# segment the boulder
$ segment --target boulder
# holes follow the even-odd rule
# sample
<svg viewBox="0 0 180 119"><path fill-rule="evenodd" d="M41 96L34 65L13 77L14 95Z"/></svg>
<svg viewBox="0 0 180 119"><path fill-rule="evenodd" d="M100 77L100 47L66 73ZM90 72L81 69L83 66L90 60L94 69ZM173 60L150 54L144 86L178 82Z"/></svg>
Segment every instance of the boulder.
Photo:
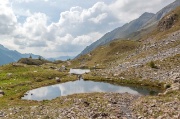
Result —
<svg viewBox="0 0 180 119"><path fill-rule="evenodd" d="M1 98L4 94L5 95L4 91L0 90L0 96Z"/></svg>
<svg viewBox="0 0 180 119"><path fill-rule="evenodd" d="M175 73L171 75L170 79L173 80L174 83L180 83L180 73Z"/></svg>
<svg viewBox="0 0 180 119"><path fill-rule="evenodd" d="M61 82L61 79L59 77L55 77L56 82Z"/></svg>

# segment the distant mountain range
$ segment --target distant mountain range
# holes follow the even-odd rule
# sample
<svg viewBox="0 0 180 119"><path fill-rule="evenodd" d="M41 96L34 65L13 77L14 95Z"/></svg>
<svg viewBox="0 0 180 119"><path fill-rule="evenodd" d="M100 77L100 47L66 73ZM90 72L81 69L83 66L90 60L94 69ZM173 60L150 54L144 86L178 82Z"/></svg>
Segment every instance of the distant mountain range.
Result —
<svg viewBox="0 0 180 119"><path fill-rule="evenodd" d="M30 53L28 54L22 54L18 52L15 50L10 50L6 48L2 45L0 45L0 65L9 64L7 63L15 62L22 58L26 58L30 57L30 54L32 58L38 58L39 56L40 55L35 55Z"/></svg>
<svg viewBox="0 0 180 119"><path fill-rule="evenodd" d="M178 6L180 6L180 0L176 0L176 1L170 4L155 14L146 12L143 14L138 18L126 24L121 27L119 27L110 32L107 33L98 40L93 43L85 48L76 58L82 55L86 54L90 52L99 46L104 45L112 41L113 40L117 39L121 39L128 38L129 35L133 33L142 30L140 29L145 29L149 27L156 26L157 26L158 21L162 18L168 13L173 10Z"/></svg>
<svg viewBox="0 0 180 119"><path fill-rule="evenodd" d="M31 53L22 54L15 50L9 50L9 49L4 47L4 46L0 44L0 65L9 64L7 63L17 62L19 59L24 58L29 58L30 56L34 59L38 59L40 55L35 55ZM59 56L61 57L53 58L47 58L47 60L52 61L60 60L64 61L70 59L72 59L76 56Z"/></svg>
<svg viewBox="0 0 180 119"><path fill-rule="evenodd" d="M47 60L52 61L60 60L65 61L69 59L72 59L76 56L59 56L61 57L53 58L47 58Z"/></svg>

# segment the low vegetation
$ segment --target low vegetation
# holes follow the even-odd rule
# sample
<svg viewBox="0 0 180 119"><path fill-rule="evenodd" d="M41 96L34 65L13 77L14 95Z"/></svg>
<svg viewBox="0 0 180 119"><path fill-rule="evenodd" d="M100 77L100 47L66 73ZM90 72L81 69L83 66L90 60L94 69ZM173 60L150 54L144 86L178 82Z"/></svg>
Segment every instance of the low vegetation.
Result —
<svg viewBox="0 0 180 119"><path fill-rule="evenodd" d="M88 54L82 56L72 61L74 64L75 62L76 66L80 65L79 66L79 67L84 66L91 68L95 67L98 68L104 68L108 66L109 66L110 63L115 62L118 60L120 60L127 56L134 51L138 47L139 43L140 42L130 40L126 40L118 39L104 46L99 47L94 50ZM76 62L79 62L79 64L78 63Z"/></svg>
<svg viewBox="0 0 180 119"><path fill-rule="evenodd" d="M149 64L150 67L153 68L157 69L158 68L152 60Z"/></svg>
<svg viewBox="0 0 180 119"><path fill-rule="evenodd" d="M0 69L0 90L3 90L5 93L5 97L4 95L1 99L0 97L0 108L6 107L6 106L10 104L13 105L25 104L21 100L20 98L22 97L24 93L31 89L32 89L48 85L50 85L58 83L55 79L55 77L59 77L61 79L61 83L64 82L74 80L77 78L74 76L70 76L67 71L61 72L57 71L59 70L51 69L51 65L46 64L46 66L40 65L42 66L31 65L19 64L13 65L15 64L8 64L10 65L1 66Z"/></svg>
<svg viewBox="0 0 180 119"><path fill-rule="evenodd" d="M50 61L43 59L40 57L37 59L27 58L23 58L18 61L18 63L21 63L29 65L41 65L45 63L50 63Z"/></svg>

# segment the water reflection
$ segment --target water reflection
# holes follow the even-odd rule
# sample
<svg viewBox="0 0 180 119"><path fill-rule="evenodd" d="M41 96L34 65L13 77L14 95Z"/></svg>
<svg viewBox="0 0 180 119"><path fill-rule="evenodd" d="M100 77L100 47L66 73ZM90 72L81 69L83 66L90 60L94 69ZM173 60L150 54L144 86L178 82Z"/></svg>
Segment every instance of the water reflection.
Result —
<svg viewBox="0 0 180 119"><path fill-rule="evenodd" d="M28 94L21 98L23 99L32 100L39 100L37 101L46 100L50 100L60 96L64 96L73 94L78 93L82 93L99 92L113 92L122 93L127 92L133 94L141 94L145 95L149 94L150 91L143 89L136 89L124 86L119 86L107 83L100 82L86 81L85 81L81 79L73 82L69 82L55 85L44 87L32 90L26 93L26 94Z"/></svg>
<svg viewBox="0 0 180 119"><path fill-rule="evenodd" d="M70 69L70 72L68 73L75 74L82 74L90 72L90 70L88 69Z"/></svg>

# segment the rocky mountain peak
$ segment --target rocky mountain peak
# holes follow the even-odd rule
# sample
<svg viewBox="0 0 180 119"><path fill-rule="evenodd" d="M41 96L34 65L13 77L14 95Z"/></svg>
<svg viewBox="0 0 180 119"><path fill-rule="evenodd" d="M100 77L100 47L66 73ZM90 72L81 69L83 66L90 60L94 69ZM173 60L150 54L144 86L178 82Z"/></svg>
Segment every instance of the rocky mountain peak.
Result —
<svg viewBox="0 0 180 119"><path fill-rule="evenodd" d="M144 12L146 13L144 13L139 17L142 18L151 17L155 15L154 13Z"/></svg>

